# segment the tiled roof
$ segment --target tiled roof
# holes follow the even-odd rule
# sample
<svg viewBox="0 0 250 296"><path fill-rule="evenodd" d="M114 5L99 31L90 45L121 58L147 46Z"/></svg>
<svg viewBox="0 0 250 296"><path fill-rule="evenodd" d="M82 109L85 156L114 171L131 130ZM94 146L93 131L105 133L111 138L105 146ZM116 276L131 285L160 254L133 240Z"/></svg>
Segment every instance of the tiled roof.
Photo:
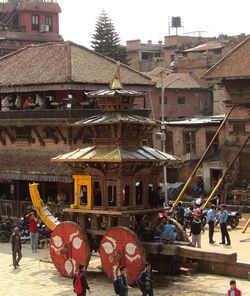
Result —
<svg viewBox="0 0 250 296"><path fill-rule="evenodd" d="M38 42L36 41L43 42L58 42L63 41L63 39L61 35L57 34L46 34L37 32L37 33L18 32L6 31L0 31L0 39L13 40L20 40Z"/></svg>
<svg viewBox="0 0 250 296"><path fill-rule="evenodd" d="M204 78L209 79L228 78L232 79L245 78L250 78L250 38L247 38L235 47L218 62L205 73Z"/></svg>
<svg viewBox="0 0 250 296"><path fill-rule="evenodd" d="M54 163L50 163L50 159L58 154L58 152L44 151L43 153L42 151L28 150L26 151L18 149L20 150L1 150L0 152L1 174L30 174L37 175L41 174L56 175L67 175L71 176L72 172L70 168L65 166L66 167L61 167Z"/></svg>
<svg viewBox="0 0 250 296"><path fill-rule="evenodd" d="M75 83L90 84L109 84L112 79L117 66L117 62L93 51L87 48L68 41L59 43L50 43L39 45L30 45L6 56L0 59L0 87L36 85ZM124 85L138 85L151 86L152 82L150 78L138 72L127 66L122 64L121 67L121 80Z"/></svg>
<svg viewBox="0 0 250 296"><path fill-rule="evenodd" d="M199 82L192 77L190 76L192 75L181 73L170 73L163 78L163 83L166 88L171 89L201 89L202 87ZM156 81L156 87L161 87L162 81L161 77L159 76L150 75L150 76L155 83Z"/></svg>
<svg viewBox="0 0 250 296"><path fill-rule="evenodd" d="M23 1L18 4L18 8L17 9L21 11L30 11L34 12L39 11L54 13L60 13L61 11L61 9L58 3L48 2L41 2L37 0L38 1Z"/></svg>

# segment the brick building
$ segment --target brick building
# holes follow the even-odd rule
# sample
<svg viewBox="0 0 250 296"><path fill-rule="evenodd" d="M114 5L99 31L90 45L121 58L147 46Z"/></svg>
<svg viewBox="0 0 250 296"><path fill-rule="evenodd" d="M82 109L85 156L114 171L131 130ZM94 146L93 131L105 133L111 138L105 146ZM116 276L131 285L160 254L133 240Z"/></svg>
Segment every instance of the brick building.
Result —
<svg viewBox="0 0 250 296"><path fill-rule="evenodd" d="M240 147L250 134L250 118L249 114L250 106L250 38L247 38L228 53L205 74L206 79L220 82L220 90L225 93L220 98L227 114L233 103L234 108L202 164L199 170L199 174L203 177L207 193L211 190L212 180L217 178L223 174ZM187 120L170 122L167 123L167 135L166 148L167 152L175 154L183 159L184 164L178 173L179 178L182 182L187 180L197 162L208 145L215 133L224 116L214 116L207 118L195 118ZM241 188L246 189L250 181L250 175L249 171L250 163L250 143L248 141L235 163L227 175L225 182L229 189Z"/></svg>
<svg viewBox="0 0 250 296"><path fill-rule="evenodd" d="M0 0L0 56L3 56L29 44L36 44L48 42L56 42L63 41L62 37L59 34L59 14L61 10L59 6L55 0Z"/></svg>
<svg viewBox="0 0 250 296"><path fill-rule="evenodd" d="M205 78L211 80L220 80L221 84L224 88L225 93L224 100L225 107L227 112L232 104L234 105L234 109L226 123L225 128L225 148L219 156L226 162L234 155L241 144L250 133L250 90L249 86L250 80L250 38L247 38L234 48L227 54L205 74ZM236 164L236 174L233 181L235 183L239 183L243 181L249 183L250 181L250 173L249 169L250 165L250 144L248 140L248 143L242 151Z"/></svg>
<svg viewBox="0 0 250 296"><path fill-rule="evenodd" d="M39 182L42 198L46 201L50 195L54 199L59 189L63 187L68 199L72 201L74 193L71 167L62 167L49 161L53 157L90 144L92 133L91 129L80 126L77 122L100 112L94 100L88 100L84 92L99 90L105 88L111 81L116 68L116 62L86 48L70 42L62 42L55 44L30 45L0 59L0 94L1 100L0 123L0 208L2 216L8 214L12 216L24 215L30 205L28 189L28 182ZM147 92L151 90L152 82L148 77L126 66L121 65L121 76L125 86L133 90ZM142 110L136 110L138 114L148 116L149 112ZM29 99L28 106L24 108L24 102Z"/></svg>
<svg viewBox="0 0 250 296"><path fill-rule="evenodd" d="M188 118L195 116L205 116L212 115L212 94L208 89L203 87L201 83L188 74L184 74L170 73L169 70L162 68L157 68L147 74L156 84L152 92L147 106L151 108L152 112L152 116L156 119L165 121L170 120ZM161 96L162 86L164 89L164 117L162 120L162 113Z"/></svg>
<svg viewBox="0 0 250 296"><path fill-rule="evenodd" d="M169 68L173 65L174 67L176 50L182 50L193 47L205 41L210 38L197 37L183 36L165 36L163 44L161 40L156 44L150 40L146 43L141 41L140 39L136 40L130 40L126 42L128 53L128 57L130 62L130 66L135 69L142 72L148 72L152 71L155 67L162 67Z"/></svg>
<svg viewBox="0 0 250 296"><path fill-rule="evenodd" d="M176 121L170 121L166 123L167 136L166 139L166 151L175 155L181 158L183 162L182 166L178 171L178 177L179 181L186 182L190 175L196 164L203 154L206 148L215 134L224 117L222 114L221 116L199 117ZM226 164L221 162L219 159L214 159L222 148L225 142L225 134L223 130L215 141L202 165L198 171L198 176L203 176L205 188L207 192L211 190L211 183L214 178L217 180L219 176L226 168ZM197 179L193 178L193 183L195 183Z"/></svg>

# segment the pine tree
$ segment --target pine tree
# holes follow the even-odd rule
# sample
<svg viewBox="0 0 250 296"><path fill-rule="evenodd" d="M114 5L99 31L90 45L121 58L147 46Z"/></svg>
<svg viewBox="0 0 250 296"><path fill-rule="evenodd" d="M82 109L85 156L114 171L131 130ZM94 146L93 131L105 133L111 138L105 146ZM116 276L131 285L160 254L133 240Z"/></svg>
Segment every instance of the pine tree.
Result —
<svg viewBox="0 0 250 296"><path fill-rule="evenodd" d="M91 45L94 50L95 51L123 63L128 64L128 58L127 51L126 47L121 45L119 36L114 27L112 20L108 17L107 13L103 10L98 18L95 28L95 32L92 37Z"/></svg>

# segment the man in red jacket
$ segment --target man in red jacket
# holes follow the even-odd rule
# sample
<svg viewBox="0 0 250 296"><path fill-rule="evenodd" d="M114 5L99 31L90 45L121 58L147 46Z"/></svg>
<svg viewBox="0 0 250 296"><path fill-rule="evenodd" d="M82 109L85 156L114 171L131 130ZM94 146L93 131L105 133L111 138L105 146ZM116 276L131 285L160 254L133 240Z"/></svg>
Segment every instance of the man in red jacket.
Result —
<svg viewBox="0 0 250 296"><path fill-rule="evenodd" d="M31 212L31 213L25 216L25 218L29 224L30 240L30 241L32 252L37 252L38 248L38 241L39 229L37 225L37 219L34 215L34 212Z"/></svg>
<svg viewBox="0 0 250 296"><path fill-rule="evenodd" d="M238 290L236 286L236 282L235 280L231 280L230 283L230 287L231 287L228 291L228 296L242 296L242 294L240 290L239 289Z"/></svg>

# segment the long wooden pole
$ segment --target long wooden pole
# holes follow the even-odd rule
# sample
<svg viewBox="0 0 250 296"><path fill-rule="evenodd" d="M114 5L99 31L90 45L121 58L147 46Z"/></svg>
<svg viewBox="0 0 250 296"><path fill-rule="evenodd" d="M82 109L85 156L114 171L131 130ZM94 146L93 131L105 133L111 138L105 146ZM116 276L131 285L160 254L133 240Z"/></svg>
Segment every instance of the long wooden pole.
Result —
<svg viewBox="0 0 250 296"><path fill-rule="evenodd" d="M230 115L233 110L234 106L233 104L232 106L222 122L215 134L208 146L204 152L202 156L198 162L196 166L192 172L185 185L178 196L173 205L173 208L175 208L180 200L184 194L190 183L192 179L202 162L209 150L216 138L219 133L223 127L226 121Z"/></svg>
<svg viewBox="0 0 250 296"><path fill-rule="evenodd" d="M238 151L225 171L222 176L218 181L216 185L212 191L208 198L202 207L204 209L208 204L214 195L220 185L227 174L228 172L231 168L241 152L247 143L250 137L250 135L248 135Z"/></svg>
<svg viewBox="0 0 250 296"><path fill-rule="evenodd" d="M249 218L242 232L242 233L246 233L245 232L250 224L250 218Z"/></svg>

